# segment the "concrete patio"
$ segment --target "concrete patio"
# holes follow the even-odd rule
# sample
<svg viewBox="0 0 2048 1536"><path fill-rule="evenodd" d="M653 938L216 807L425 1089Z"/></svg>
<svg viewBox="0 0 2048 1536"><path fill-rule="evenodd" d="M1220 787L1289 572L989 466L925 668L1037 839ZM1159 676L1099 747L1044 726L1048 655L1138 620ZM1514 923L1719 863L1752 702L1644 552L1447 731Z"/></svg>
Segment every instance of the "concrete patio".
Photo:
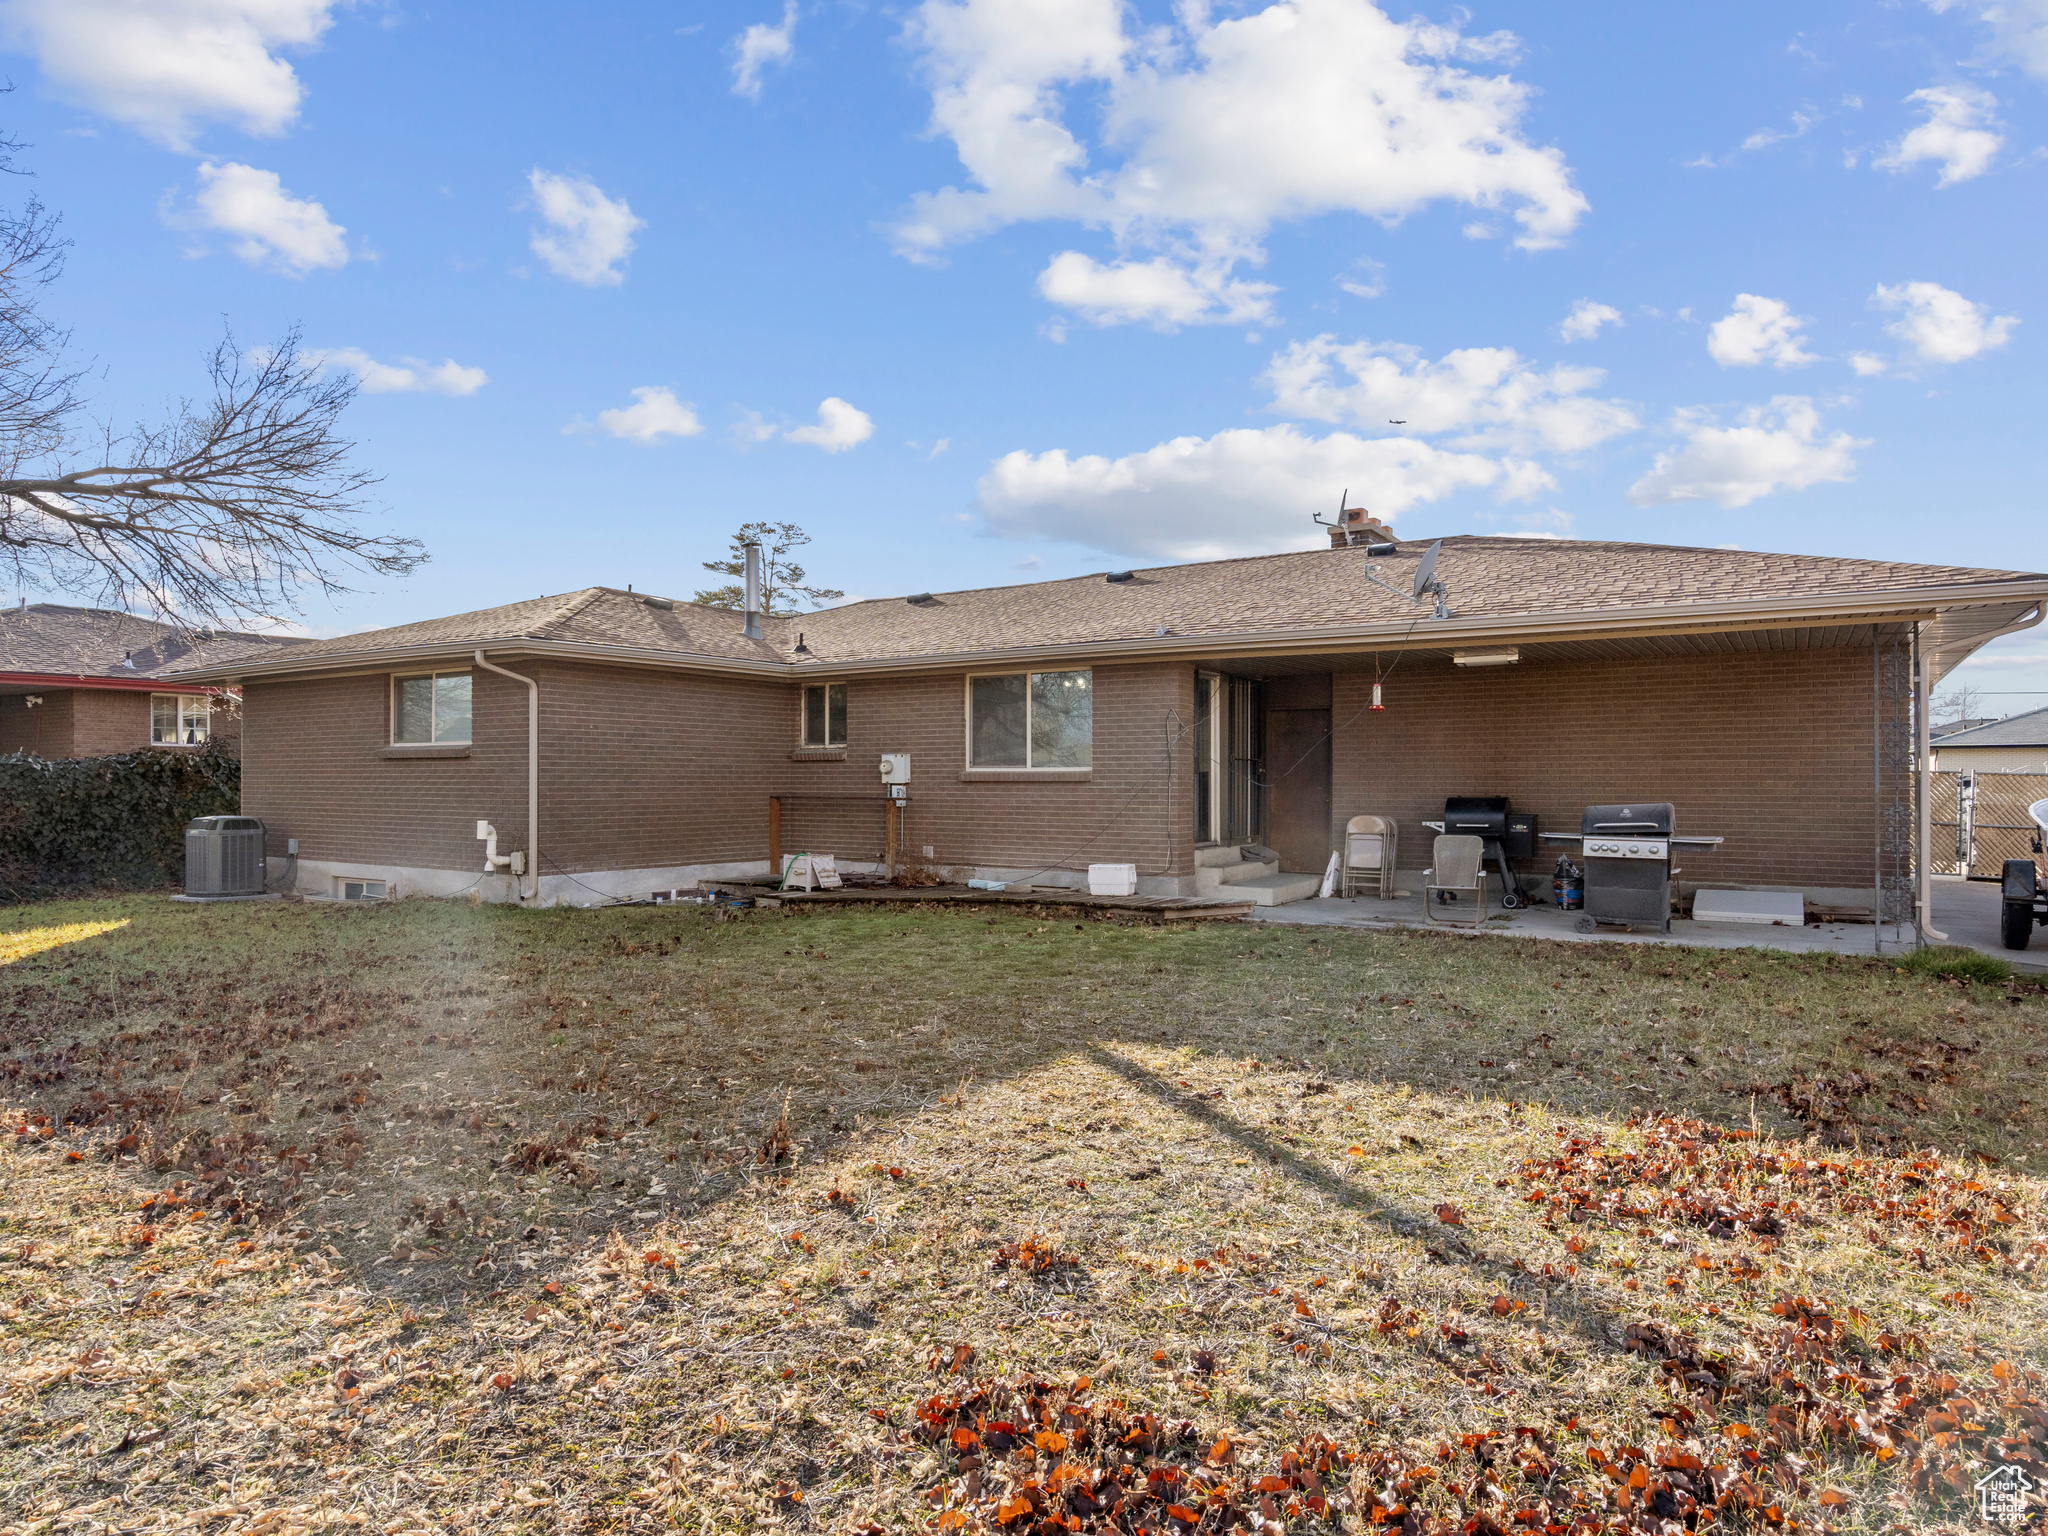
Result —
<svg viewBox="0 0 2048 1536"><path fill-rule="evenodd" d="M1606 927L1584 934L1576 929L1581 914L1545 905L1508 912L1496 907L1479 932L1579 942L1689 945L1718 948L1762 947L1794 952L1823 952L1868 956L1877 952L1878 931L1869 923L1810 924L1800 927L1698 922L1674 918L1669 936ZM2037 930L2030 949L2018 953L1999 945L1999 886L1938 876L1934 882L1934 923L1951 941L2006 960L2025 971L2048 973L2048 930ZM1465 927L1429 923L1424 916L1420 876L1404 873L1400 888L1406 893L1388 901L1365 896L1314 898L1254 910L1247 920L1302 925L1371 929L1434 928L1454 932L1474 931ZM1888 925L1883 934L1883 954L1904 954L1912 943L1912 929Z"/></svg>

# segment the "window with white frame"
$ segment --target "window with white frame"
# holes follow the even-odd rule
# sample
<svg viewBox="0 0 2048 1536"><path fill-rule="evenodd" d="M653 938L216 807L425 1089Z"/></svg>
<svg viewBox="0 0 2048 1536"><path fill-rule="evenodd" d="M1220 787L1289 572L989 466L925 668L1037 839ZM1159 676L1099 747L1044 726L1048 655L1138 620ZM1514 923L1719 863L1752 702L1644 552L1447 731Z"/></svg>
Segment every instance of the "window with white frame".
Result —
<svg viewBox="0 0 2048 1536"><path fill-rule="evenodd" d="M1081 670L974 676L968 679L968 763L971 768L1069 769L1092 767L1092 671Z"/></svg>
<svg viewBox="0 0 2048 1536"><path fill-rule="evenodd" d="M847 743L847 687L843 682L804 686L802 693L802 745L806 748L844 747Z"/></svg>
<svg viewBox="0 0 2048 1536"><path fill-rule="evenodd" d="M199 745L208 742L210 727L210 700L207 695L173 694L151 694L151 744L156 745Z"/></svg>
<svg viewBox="0 0 2048 1536"><path fill-rule="evenodd" d="M394 677L392 703L392 742L396 745L465 744L471 741L471 673L464 671Z"/></svg>

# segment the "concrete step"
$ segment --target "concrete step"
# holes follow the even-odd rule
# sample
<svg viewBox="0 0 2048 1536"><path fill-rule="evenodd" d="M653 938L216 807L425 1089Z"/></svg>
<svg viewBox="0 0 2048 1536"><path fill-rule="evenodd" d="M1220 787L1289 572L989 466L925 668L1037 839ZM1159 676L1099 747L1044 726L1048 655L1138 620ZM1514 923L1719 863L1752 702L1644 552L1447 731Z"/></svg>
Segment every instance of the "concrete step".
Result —
<svg viewBox="0 0 2048 1536"><path fill-rule="evenodd" d="M1223 889L1227 895L1250 900L1259 906L1275 906L1316 896L1320 888L1322 878L1314 875L1273 873L1251 879L1232 882Z"/></svg>
<svg viewBox="0 0 2048 1536"><path fill-rule="evenodd" d="M1277 874L1279 870L1277 861L1254 862L1241 859L1233 863L1223 864L1197 865L1195 871L1196 895L1226 894L1241 882Z"/></svg>
<svg viewBox="0 0 2048 1536"><path fill-rule="evenodd" d="M1234 865L1242 861L1239 844L1200 846L1195 851L1195 865L1198 869Z"/></svg>

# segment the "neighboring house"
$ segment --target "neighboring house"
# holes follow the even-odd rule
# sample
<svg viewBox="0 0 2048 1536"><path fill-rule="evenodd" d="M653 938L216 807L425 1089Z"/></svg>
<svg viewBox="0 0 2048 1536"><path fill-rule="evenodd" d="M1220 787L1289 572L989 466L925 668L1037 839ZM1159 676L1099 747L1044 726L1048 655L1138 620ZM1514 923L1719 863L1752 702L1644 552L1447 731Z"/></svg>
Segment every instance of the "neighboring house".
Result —
<svg viewBox="0 0 2048 1536"><path fill-rule="evenodd" d="M1935 768L1945 772L1988 772L2048 774L2048 706L1941 736L1935 743Z"/></svg>
<svg viewBox="0 0 2048 1536"><path fill-rule="evenodd" d="M1829 901L1870 901L1875 835L1908 819L1878 816L1872 763L1910 763L1910 704L1986 640L2038 616L2048 575L1619 543L1454 536L1441 544L1448 617L1409 599L1426 546L1347 547L867 602L761 623L750 639L741 614L603 586L185 671L183 686L240 686L244 712L244 810L266 820L274 855L296 841L298 890L310 894L453 894L574 904L768 873L770 845L873 862L888 848L881 754L911 757L899 846L951 874L1078 886L1090 862L1136 864L1144 894L1200 895L1222 882L1268 903L1311 893L1345 818L1370 811L1399 818L1402 868L1420 869L1447 795L1504 794L1551 830L1577 832L1583 806L1639 799L1676 802L1680 831L1725 836L1721 849L1684 858L1681 881L1801 888ZM526 878L485 870L478 822L494 825L501 853L538 854ZM1239 862L1250 841L1278 850L1278 870Z"/></svg>
<svg viewBox="0 0 2048 1536"><path fill-rule="evenodd" d="M163 680L171 670L277 654L302 642L292 639L216 631L189 632L130 613L47 604L26 604L0 611L0 754L23 752L48 759L100 756L157 747L196 750L210 741L234 744L239 736L238 701L230 690Z"/></svg>
<svg viewBox="0 0 2048 1536"><path fill-rule="evenodd" d="M2002 717L1982 717L1935 723L1930 726L1930 739L1937 744L1944 738L1961 731L1973 729L1979 726L1989 724Z"/></svg>

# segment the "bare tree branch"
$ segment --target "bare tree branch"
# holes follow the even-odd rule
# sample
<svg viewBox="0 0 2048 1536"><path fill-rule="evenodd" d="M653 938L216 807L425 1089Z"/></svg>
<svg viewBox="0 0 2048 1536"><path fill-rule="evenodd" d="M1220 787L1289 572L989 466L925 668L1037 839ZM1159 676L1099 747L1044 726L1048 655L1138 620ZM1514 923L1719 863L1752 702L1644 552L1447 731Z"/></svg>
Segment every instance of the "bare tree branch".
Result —
<svg viewBox="0 0 2048 1536"><path fill-rule="evenodd" d="M42 315L41 294L61 273L68 242L58 238L58 221L31 197L19 211L0 210L0 564L21 588L69 593L190 625L243 621L293 610L307 588L338 595L350 573L402 577L427 558L417 540L365 532L358 527L375 477L353 466L339 419L356 394L355 378L303 354L295 327L270 351L244 353L229 331L210 359L211 399L175 403L163 420L122 433L80 430L82 370L65 361L69 336ZM11 171L19 144L0 136L0 172Z"/></svg>

